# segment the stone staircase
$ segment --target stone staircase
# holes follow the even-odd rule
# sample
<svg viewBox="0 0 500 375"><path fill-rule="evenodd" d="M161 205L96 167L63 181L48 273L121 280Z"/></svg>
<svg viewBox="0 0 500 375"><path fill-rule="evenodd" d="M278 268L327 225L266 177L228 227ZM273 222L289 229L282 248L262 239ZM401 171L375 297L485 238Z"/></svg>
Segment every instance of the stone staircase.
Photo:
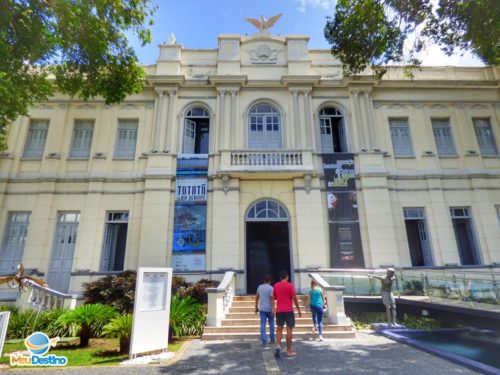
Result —
<svg viewBox="0 0 500 375"><path fill-rule="evenodd" d="M260 339L260 318L258 313L256 314L254 309L255 303L255 296L234 296L232 304L221 323L221 327L205 327L202 337L203 340L227 340ZM306 312L307 296L303 295L298 297L303 317L299 318L297 312L295 317L296 321L296 325L294 329L294 339L313 339L318 337L317 333L312 333L312 318L310 312ZM325 339L344 338L355 338L355 333L351 325L333 325L327 318L323 318L323 336ZM267 330L269 334L269 327L267 324Z"/></svg>

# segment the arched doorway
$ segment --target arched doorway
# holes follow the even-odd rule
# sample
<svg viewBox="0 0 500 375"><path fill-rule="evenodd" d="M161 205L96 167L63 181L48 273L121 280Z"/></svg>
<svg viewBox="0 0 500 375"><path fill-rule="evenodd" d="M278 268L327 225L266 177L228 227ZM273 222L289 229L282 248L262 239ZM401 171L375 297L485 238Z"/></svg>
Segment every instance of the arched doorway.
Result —
<svg viewBox="0 0 500 375"><path fill-rule="evenodd" d="M210 115L208 111L201 107L197 106L187 110L184 120L183 142L182 149L182 154L209 154L209 139L210 119Z"/></svg>
<svg viewBox="0 0 500 375"><path fill-rule="evenodd" d="M283 270L287 271L291 277L290 247L289 230L289 216L287 210L279 203L275 201L266 199L267 200L261 200L253 204L248 211L245 218L246 230L246 261L247 293L255 293L258 286L262 281L265 275L270 275L272 278L272 283L279 281L279 272Z"/></svg>

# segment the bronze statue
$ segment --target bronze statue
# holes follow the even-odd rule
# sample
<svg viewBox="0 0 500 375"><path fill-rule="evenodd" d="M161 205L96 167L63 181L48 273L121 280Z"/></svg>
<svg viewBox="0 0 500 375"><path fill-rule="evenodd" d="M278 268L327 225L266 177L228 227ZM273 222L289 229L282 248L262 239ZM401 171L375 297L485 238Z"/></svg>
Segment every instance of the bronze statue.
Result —
<svg viewBox="0 0 500 375"><path fill-rule="evenodd" d="M267 30L275 24L282 15L282 13L276 14L278 15L273 16L268 19L261 15L261 19L260 20L252 18L245 18L245 20L255 26L259 31L263 31Z"/></svg>
<svg viewBox="0 0 500 375"><path fill-rule="evenodd" d="M396 321L396 305L394 297L392 291L392 284L396 279L395 272L394 268L387 268L385 277L377 276L372 274L368 274L368 278L375 278L381 280L381 293L382 301L386 309L387 320L390 327L397 327L398 325Z"/></svg>
<svg viewBox="0 0 500 375"><path fill-rule="evenodd" d="M37 284L42 287L48 287L47 283L43 279L37 278L32 276L24 275L24 268L22 264L19 264L17 268L18 268L18 272L13 276L4 277L0 277L0 284L4 284L6 283L13 282L17 284L19 288L19 291L26 291L26 285L24 284L25 280L29 280Z"/></svg>

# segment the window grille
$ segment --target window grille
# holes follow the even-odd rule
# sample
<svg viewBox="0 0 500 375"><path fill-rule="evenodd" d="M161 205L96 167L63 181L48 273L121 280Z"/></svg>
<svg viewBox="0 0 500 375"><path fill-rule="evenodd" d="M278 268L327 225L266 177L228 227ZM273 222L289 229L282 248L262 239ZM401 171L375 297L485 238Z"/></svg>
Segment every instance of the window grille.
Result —
<svg viewBox="0 0 500 375"><path fill-rule="evenodd" d="M476 135L480 149L481 155L498 155L498 151L493 131L491 127L490 120L486 118L481 119L473 119L474 126Z"/></svg>
<svg viewBox="0 0 500 375"><path fill-rule="evenodd" d="M411 139L410 131L407 119L390 119L389 121L390 131L393 148L394 156L414 156L413 151Z"/></svg>
<svg viewBox="0 0 500 375"><path fill-rule="evenodd" d="M42 159L46 142L48 130L48 120L32 120L30 124L26 140L23 156L24 158L37 159Z"/></svg>
<svg viewBox="0 0 500 375"><path fill-rule="evenodd" d="M71 158L75 158L88 159L90 155L91 146L93 137L93 132L94 124L92 120L77 120L74 125L72 141L69 156Z"/></svg>
<svg viewBox="0 0 500 375"><path fill-rule="evenodd" d="M448 119L432 119L432 124L433 132L436 144L438 155L443 156L451 156L457 154L453 137L449 121Z"/></svg>
<svg viewBox="0 0 500 375"><path fill-rule="evenodd" d="M131 159L135 158L136 145L137 139L138 121L119 121L116 138L114 154L114 158L123 159Z"/></svg>
<svg viewBox="0 0 500 375"><path fill-rule="evenodd" d="M278 203L274 201L270 200L263 200L255 203L250 209L247 214L247 221L288 221L288 215L286 209Z"/></svg>

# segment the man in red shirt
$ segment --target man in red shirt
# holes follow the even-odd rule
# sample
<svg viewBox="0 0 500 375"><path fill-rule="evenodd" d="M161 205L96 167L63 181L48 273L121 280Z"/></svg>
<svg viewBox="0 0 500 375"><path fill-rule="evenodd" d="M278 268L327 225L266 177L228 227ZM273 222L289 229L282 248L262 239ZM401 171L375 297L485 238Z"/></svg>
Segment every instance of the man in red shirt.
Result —
<svg viewBox="0 0 500 375"><path fill-rule="evenodd" d="M286 355L289 357L294 356L296 353L292 351L292 342L293 328L295 325L295 319L293 307L294 303L298 311L299 317L301 317L301 313L300 308L293 283L288 282L288 273L285 271L280 271L280 281L274 285L272 304L273 310L276 309L276 322L277 326L276 341L277 346L274 354L276 358L280 357L282 333L284 325L286 321L287 331L286 338L287 350Z"/></svg>

